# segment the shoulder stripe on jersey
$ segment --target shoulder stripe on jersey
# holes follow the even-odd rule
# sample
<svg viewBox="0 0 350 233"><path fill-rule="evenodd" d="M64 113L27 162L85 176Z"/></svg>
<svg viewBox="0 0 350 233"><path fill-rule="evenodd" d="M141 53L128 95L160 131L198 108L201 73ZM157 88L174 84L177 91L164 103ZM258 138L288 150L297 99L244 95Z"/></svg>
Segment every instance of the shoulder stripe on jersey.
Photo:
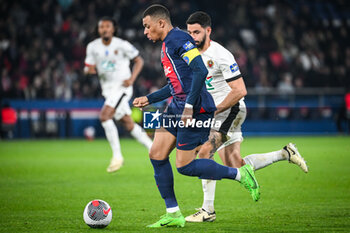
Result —
<svg viewBox="0 0 350 233"><path fill-rule="evenodd" d="M186 52L182 55L183 60L188 64L190 64L193 59L198 56L200 56L200 54L197 48L194 48Z"/></svg>
<svg viewBox="0 0 350 233"><path fill-rule="evenodd" d="M226 80L227 83L233 81L238 80L236 79L242 78L242 75L240 75L227 79Z"/></svg>

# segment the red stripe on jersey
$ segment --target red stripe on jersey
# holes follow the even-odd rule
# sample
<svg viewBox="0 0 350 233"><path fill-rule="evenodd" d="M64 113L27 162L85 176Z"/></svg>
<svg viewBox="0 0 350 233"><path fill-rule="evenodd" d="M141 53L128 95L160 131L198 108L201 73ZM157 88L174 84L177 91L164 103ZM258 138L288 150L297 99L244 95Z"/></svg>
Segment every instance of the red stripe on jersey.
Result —
<svg viewBox="0 0 350 233"><path fill-rule="evenodd" d="M90 67L94 67L96 65L90 65L92 64L85 63L85 66Z"/></svg>
<svg viewBox="0 0 350 233"><path fill-rule="evenodd" d="M166 47L164 42L163 41L162 48L162 53L161 60L166 77L168 77L174 89L176 95L183 95L185 94L181 85L181 83L176 73L172 63L169 58L166 52Z"/></svg>

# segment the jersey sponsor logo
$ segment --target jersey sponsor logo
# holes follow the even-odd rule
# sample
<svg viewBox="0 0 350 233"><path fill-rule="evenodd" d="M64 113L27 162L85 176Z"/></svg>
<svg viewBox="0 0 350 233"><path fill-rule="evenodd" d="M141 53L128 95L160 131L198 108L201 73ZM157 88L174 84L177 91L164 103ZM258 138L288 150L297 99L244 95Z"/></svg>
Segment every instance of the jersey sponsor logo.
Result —
<svg viewBox="0 0 350 233"><path fill-rule="evenodd" d="M214 88L212 84L211 83L213 79L212 76L210 76L206 78L205 83L208 91L209 90L213 90Z"/></svg>
<svg viewBox="0 0 350 233"><path fill-rule="evenodd" d="M235 63L231 65L230 68L231 72L233 73L239 70L239 68L237 64L238 63Z"/></svg>
<svg viewBox="0 0 350 233"><path fill-rule="evenodd" d="M163 70L164 68L164 72L166 76L172 72L172 70L170 66L164 66Z"/></svg>
<svg viewBox="0 0 350 233"><path fill-rule="evenodd" d="M215 63L211 60L209 60L208 59L207 64L210 69L214 64Z"/></svg>
<svg viewBox="0 0 350 233"><path fill-rule="evenodd" d="M183 45L183 48L187 51L188 51L194 48L195 46L189 41L187 42Z"/></svg>
<svg viewBox="0 0 350 233"><path fill-rule="evenodd" d="M111 72L115 71L115 67L116 63L114 60L110 61L111 60L105 60L101 62L101 66L103 70L107 72Z"/></svg>
<svg viewBox="0 0 350 233"><path fill-rule="evenodd" d="M105 56L108 56L109 55L109 51L107 50L105 50Z"/></svg>

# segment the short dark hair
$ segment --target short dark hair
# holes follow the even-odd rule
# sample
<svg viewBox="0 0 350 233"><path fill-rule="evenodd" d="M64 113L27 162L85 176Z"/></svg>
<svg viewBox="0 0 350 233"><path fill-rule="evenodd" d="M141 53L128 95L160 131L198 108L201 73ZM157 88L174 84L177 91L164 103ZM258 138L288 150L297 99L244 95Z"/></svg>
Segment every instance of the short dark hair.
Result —
<svg viewBox="0 0 350 233"><path fill-rule="evenodd" d="M114 29L116 26L116 22L112 17L108 16L103 16L103 17L99 19L98 23L102 21L108 21L112 22Z"/></svg>
<svg viewBox="0 0 350 233"><path fill-rule="evenodd" d="M170 23L170 14L168 10L165 6L158 4L153 4L146 9L143 14L143 18L147 17L145 16L157 17L165 19L169 21Z"/></svg>
<svg viewBox="0 0 350 233"><path fill-rule="evenodd" d="M200 11L198 11L190 15L186 22L186 24L194 24L198 23L200 25L204 28L207 27L211 27L211 18L207 13Z"/></svg>

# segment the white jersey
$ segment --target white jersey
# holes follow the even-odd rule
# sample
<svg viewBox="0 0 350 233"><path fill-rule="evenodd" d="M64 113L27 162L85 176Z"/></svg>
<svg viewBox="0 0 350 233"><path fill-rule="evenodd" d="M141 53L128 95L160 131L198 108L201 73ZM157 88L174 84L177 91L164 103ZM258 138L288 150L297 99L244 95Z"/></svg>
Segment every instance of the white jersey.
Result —
<svg viewBox="0 0 350 233"><path fill-rule="evenodd" d="M105 97L116 90L125 89L122 85L124 80L131 78L130 61L139 55L139 51L132 45L128 41L115 37L113 37L109 45L104 45L101 38L96 39L88 44L86 53L85 64L87 66L91 65L95 65L97 70L98 75L101 83L102 93Z"/></svg>
<svg viewBox="0 0 350 233"><path fill-rule="evenodd" d="M226 82L232 81L241 77L241 73L239 69L238 65L232 53L218 43L214 41L210 41L210 45L206 51L201 54L203 60L208 70L208 74L205 82L208 91L213 97L216 106L222 102L231 90L231 87Z"/></svg>

